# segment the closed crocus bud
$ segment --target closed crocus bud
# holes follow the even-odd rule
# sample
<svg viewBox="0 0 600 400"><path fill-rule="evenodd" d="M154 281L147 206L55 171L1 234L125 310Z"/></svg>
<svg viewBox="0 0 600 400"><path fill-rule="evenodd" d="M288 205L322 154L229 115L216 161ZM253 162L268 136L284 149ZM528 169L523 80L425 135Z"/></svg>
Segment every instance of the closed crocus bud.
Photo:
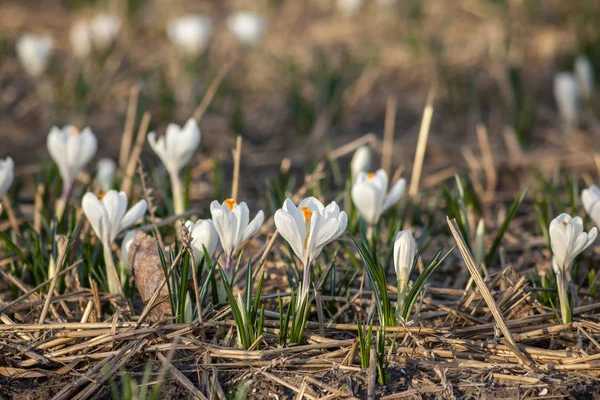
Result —
<svg viewBox="0 0 600 400"><path fill-rule="evenodd" d="M90 28L88 22L85 20L77 20L72 26L70 30L69 37L73 53L76 58L83 59L87 58L90 54L92 50L92 42Z"/></svg>
<svg viewBox="0 0 600 400"><path fill-rule="evenodd" d="M408 275L413 264L416 253L416 244L412 234L409 230L402 230L396 234L394 241L394 266L398 282L403 281L405 285L408 280Z"/></svg>
<svg viewBox="0 0 600 400"><path fill-rule="evenodd" d="M53 41L50 36L42 35L27 34L22 36L17 40L16 47L17 54L21 63L28 74L33 77L40 77L46 70L53 51Z"/></svg>
<svg viewBox="0 0 600 400"><path fill-rule="evenodd" d="M228 28L242 44L249 46L255 46L261 38L264 32L265 26L265 22L263 17L255 13L249 12L237 12L229 17L227 24Z"/></svg>
<svg viewBox="0 0 600 400"><path fill-rule="evenodd" d="M350 167L352 176L354 179L360 173L369 171L371 167L372 157L370 148L367 146L362 146L356 150L352 158Z"/></svg>
<svg viewBox="0 0 600 400"><path fill-rule="evenodd" d="M337 0L337 7L339 11L343 14L347 16L352 16L357 14L361 9L363 4L363 0Z"/></svg>
<svg viewBox="0 0 600 400"><path fill-rule="evenodd" d="M116 170L116 163L112 159L108 158L104 158L98 161L96 176L96 181L100 186L103 192L107 192L112 189L115 178Z"/></svg>
<svg viewBox="0 0 600 400"><path fill-rule="evenodd" d="M573 127L577 125L579 108L578 105L578 91L576 79L571 73L558 73L554 79L554 96L561 118L568 127Z"/></svg>
<svg viewBox="0 0 600 400"><path fill-rule="evenodd" d="M169 22L167 29L168 36L172 43L185 55L189 57L196 57L204 52L208 46L212 35L212 25L209 19L202 15L193 15L193 14L175 19Z"/></svg>
<svg viewBox="0 0 600 400"><path fill-rule="evenodd" d="M405 180L401 178L393 184L388 194L388 176L384 169L379 169L377 172L365 174L364 172L358 175L353 185L351 194L354 204L369 227L376 226L382 214L391 207L398 203L405 190L406 184Z"/></svg>
<svg viewBox="0 0 600 400"><path fill-rule="evenodd" d="M111 15L102 13L95 16L90 22L89 28L91 33L91 37L94 47L101 52L105 51L114 44L121 28L121 21L118 17Z"/></svg>
<svg viewBox="0 0 600 400"><path fill-rule="evenodd" d="M191 246L194 254L196 264L204 258L204 248L206 248L208 255L212 257L219 243L219 237L213 222L209 219L199 220L195 223L189 220L184 224L190 233L192 238Z"/></svg>
<svg viewBox="0 0 600 400"><path fill-rule="evenodd" d="M121 272L121 282L125 281L130 274L130 268L128 259L129 251L130 247L133 242L135 235L137 231L135 230L129 230L125 235L121 243L121 256L120 260Z"/></svg>
<svg viewBox="0 0 600 400"><path fill-rule="evenodd" d="M590 99L594 88L594 76L593 67L590 61L587 57L583 56L579 56L576 60L575 65L575 74L579 88L580 93L582 98L587 101Z"/></svg>
<svg viewBox="0 0 600 400"><path fill-rule="evenodd" d="M14 177L14 164L12 158L8 157L4 160L0 160L0 201L4 197L11 185L13 181Z"/></svg>
<svg viewBox="0 0 600 400"><path fill-rule="evenodd" d="M590 187L582 191L581 200L583 205L586 212L598 227L600 227L600 188L595 185L591 185Z"/></svg>

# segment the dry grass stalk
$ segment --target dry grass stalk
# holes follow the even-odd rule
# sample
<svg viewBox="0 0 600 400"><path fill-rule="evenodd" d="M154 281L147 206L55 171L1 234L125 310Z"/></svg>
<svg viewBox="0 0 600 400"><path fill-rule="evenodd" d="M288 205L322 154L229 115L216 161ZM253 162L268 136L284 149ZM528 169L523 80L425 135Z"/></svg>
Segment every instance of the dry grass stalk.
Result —
<svg viewBox="0 0 600 400"><path fill-rule="evenodd" d="M433 102L435 97L435 93L434 89L430 89L427 98L420 127L415 157L408 196L413 197L418 194L423 165L432 118L434 109L433 106Z"/></svg>

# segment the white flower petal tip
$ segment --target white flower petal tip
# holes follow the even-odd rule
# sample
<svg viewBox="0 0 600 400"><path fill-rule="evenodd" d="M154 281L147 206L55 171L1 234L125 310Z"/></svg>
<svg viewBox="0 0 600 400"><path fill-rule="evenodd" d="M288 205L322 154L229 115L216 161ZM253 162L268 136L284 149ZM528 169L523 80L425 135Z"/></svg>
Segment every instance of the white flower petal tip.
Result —
<svg viewBox="0 0 600 400"><path fill-rule="evenodd" d="M201 134L199 128L195 119L190 118L183 127L177 125L172 123L168 125L165 135L157 139L155 132L148 133L148 141L153 150L159 157L165 167L171 175L177 175L181 169L189 163L201 140Z"/></svg>
<svg viewBox="0 0 600 400"><path fill-rule="evenodd" d="M229 17L227 23L228 28L238 40L241 43L248 46L253 46L257 45L263 35L265 28L265 21L263 17L258 14L250 12L237 12Z"/></svg>
<svg viewBox="0 0 600 400"><path fill-rule="evenodd" d="M574 126L578 123L579 105L578 98L579 94L577 82L575 76L569 73L558 73L554 79L554 95L560 116L565 123L569 126Z"/></svg>
<svg viewBox="0 0 600 400"><path fill-rule="evenodd" d="M212 34L212 25L210 21L207 17L202 15L191 14L173 20L168 23L167 32L169 38L174 45L178 48L180 52L189 57L197 57L205 51L210 42Z"/></svg>
<svg viewBox="0 0 600 400"><path fill-rule="evenodd" d="M591 245L595 240L598 234L596 226L587 233L583 231L583 223L580 217L571 218L569 214L562 214L551 221L549 229L552 250L554 259L553 264L554 271L568 271L571 267L576 257Z"/></svg>
<svg viewBox="0 0 600 400"><path fill-rule="evenodd" d="M138 202L127 211L127 197L125 193L112 190L103 195L98 197L90 192L86 193L83 197L82 202L82 209L94 231L104 246L110 246L114 241L119 232L127 229L133 225L145 215L147 206L145 199Z"/></svg>
<svg viewBox="0 0 600 400"><path fill-rule="evenodd" d="M376 172L367 174L363 172L359 173L354 181L351 194L353 202L366 223L370 226L375 226L378 222L382 214L397 203L401 199L406 187L406 182L403 178L396 181L388 193L388 178L387 174L382 168Z"/></svg>
<svg viewBox="0 0 600 400"><path fill-rule="evenodd" d="M264 214L261 210L257 213L254 219L250 222L250 212L245 202L238 203L233 199L226 199L222 204L217 201L213 201L210 206L212 221L217 232L224 252L227 258L231 259L244 242L256 234L260 229L264 221Z"/></svg>
<svg viewBox="0 0 600 400"><path fill-rule="evenodd" d="M334 201L325 207L320 201L313 197L303 199L297 207L290 199L286 199L282 208L275 213L274 219L277 229L283 238L289 243L297 257L301 260L305 268L308 268L310 263L319 256L324 246L338 239L345 231L348 221L346 211L340 211L339 207Z"/></svg>
<svg viewBox="0 0 600 400"><path fill-rule="evenodd" d="M581 96L584 100L589 101L593 93L594 87L594 73L592 64L588 58L584 56L579 56L576 60L574 68L579 90Z"/></svg>
<svg viewBox="0 0 600 400"><path fill-rule="evenodd" d="M107 192L112 189L115 178L117 168L116 164L112 159L108 158L104 158L98 161L96 176L96 180L102 191L103 192Z"/></svg>
<svg viewBox="0 0 600 400"><path fill-rule="evenodd" d="M80 171L89 163L96 153L97 147L97 140L95 136L89 128L84 128L81 132L73 126L68 125L61 129L53 126L47 138L47 145L50 155L58 166L63 182L66 186L71 185L75 180Z"/></svg>
<svg viewBox="0 0 600 400"><path fill-rule="evenodd" d="M209 219L195 221L195 223L191 221L186 221L185 225L190 233L192 238L191 246L194 254L196 264L204 258L204 247L210 257L213 255L219 244L219 237L213 222Z"/></svg>
<svg viewBox="0 0 600 400"><path fill-rule="evenodd" d="M12 183L14 179L14 163L12 158L8 157L4 160L0 160L0 201L5 196Z"/></svg>
<svg viewBox="0 0 600 400"><path fill-rule="evenodd" d="M16 43L16 49L17 55L26 72L33 77L39 77L46 71L51 57L53 53L54 45L53 39L49 36L43 35L25 34L18 39Z"/></svg>
<svg viewBox="0 0 600 400"><path fill-rule="evenodd" d="M365 145L366 146L359 147L355 152L352 158L350 166L351 170L352 178L354 179L361 173L365 173L369 171L371 167L372 160L372 156L371 151L369 147Z"/></svg>

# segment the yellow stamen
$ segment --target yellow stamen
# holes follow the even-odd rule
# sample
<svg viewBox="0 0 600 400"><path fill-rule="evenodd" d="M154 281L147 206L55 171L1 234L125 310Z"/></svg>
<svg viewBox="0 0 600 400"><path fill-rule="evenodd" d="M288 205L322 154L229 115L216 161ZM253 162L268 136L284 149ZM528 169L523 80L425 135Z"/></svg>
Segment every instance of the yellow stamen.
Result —
<svg viewBox="0 0 600 400"><path fill-rule="evenodd" d="M101 193L98 195L98 199L102 200L105 196L105 193Z"/></svg>
<svg viewBox="0 0 600 400"><path fill-rule="evenodd" d="M76 136L80 134L82 132L77 128L75 127L71 129L70 134L72 136Z"/></svg>
<svg viewBox="0 0 600 400"><path fill-rule="evenodd" d="M309 210L307 206L303 206L305 207L301 207L301 209L305 218L306 228L306 234L304 244L305 251L308 247L308 242L310 233L309 230L310 220L312 216L313 212L313 211Z"/></svg>
<svg viewBox="0 0 600 400"><path fill-rule="evenodd" d="M375 173L373 172L369 172L367 175L368 179L372 179L375 175Z"/></svg>
<svg viewBox="0 0 600 400"><path fill-rule="evenodd" d="M567 222L563 221L562 223L565 227L569 224Z"/></svg>
<svg viewBox="0 0 600 400"><path fill-rule="evenodd" d="M236 204L236 200L229 198L231 199L226 199L224 202L227 204L229 211L233 211L232 210Z"/></svg>

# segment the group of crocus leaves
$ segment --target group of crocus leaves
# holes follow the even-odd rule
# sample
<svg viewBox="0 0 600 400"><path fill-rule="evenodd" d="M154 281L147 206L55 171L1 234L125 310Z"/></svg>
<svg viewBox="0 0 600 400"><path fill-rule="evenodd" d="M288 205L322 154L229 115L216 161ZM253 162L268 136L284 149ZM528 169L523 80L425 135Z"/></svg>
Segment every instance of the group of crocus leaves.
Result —
<svg viewBox="0 0 600 400"><path fill-rule="evenodd" d="M115 164L106 160L100 160L96 174L97 188L107 189L104 194L85 193L80 204L97 237L103 246L109 293L122 295L122 282L129 270L127 255L135 231L129 231L123 240L121 249L120 274L115 266L111 247L118 235L142 219L147 209L146 200L140 200L127 210L128 201L126 193L113 190L115 178ZM296 204L288 198L274 216L276 228L302 264L303 274L299 289L299 297L303 302L308 299L311 280L311 266L326 245L336 240L345 232L348 222L348 215L333 201L326 206L314 197L308 197ZM201 219L195 222L187 221L185 225L192 237L191 245L197 263L207 254L212 257L220 245L224 259L224 276L230 280L234 277L235 257L245 242L258 233L264 222L264 212L259 210L251 221L250 210L245 202L238 202L234 199L227 199L221 203L215 200L210 205L211 219ZM388 175L383 169L370 173L371 155L369 147L360 147L354 154L351 165L353 183L350 195L369 232L375 227L386 210L397 204L402 196L406 185L404 179L398 179L388 191ZM595 227L585 233L582 218L561 214L552 221L549 230L553 255L552 264L556 276L563 323L570 322L568 291L571 269L577 256L593 243L599 230ZM64 189L56 207L58 218L63 211L78 175L94 156L97 149L97 139L89 128L79 130L71 125L60 129L53 126L47 138L48 151L58 166ZM195 119L189 119L183 127L170 123L163 137L157 139L154 131L148 135L149 144L161 160L170 177L175 215L184 212L183 190L179 176L181 169L189 163L202 138ZM398 303L401 303L409 282L409 273L417 253L417 246L410 230L402 230L395 235L393 257L398 289ZM585 209L595 223L600 225L600 189L594 185L582 192L582 202ZM0 199L5 195L14 178L14 163L10 157L0 161Z"/></svg>

